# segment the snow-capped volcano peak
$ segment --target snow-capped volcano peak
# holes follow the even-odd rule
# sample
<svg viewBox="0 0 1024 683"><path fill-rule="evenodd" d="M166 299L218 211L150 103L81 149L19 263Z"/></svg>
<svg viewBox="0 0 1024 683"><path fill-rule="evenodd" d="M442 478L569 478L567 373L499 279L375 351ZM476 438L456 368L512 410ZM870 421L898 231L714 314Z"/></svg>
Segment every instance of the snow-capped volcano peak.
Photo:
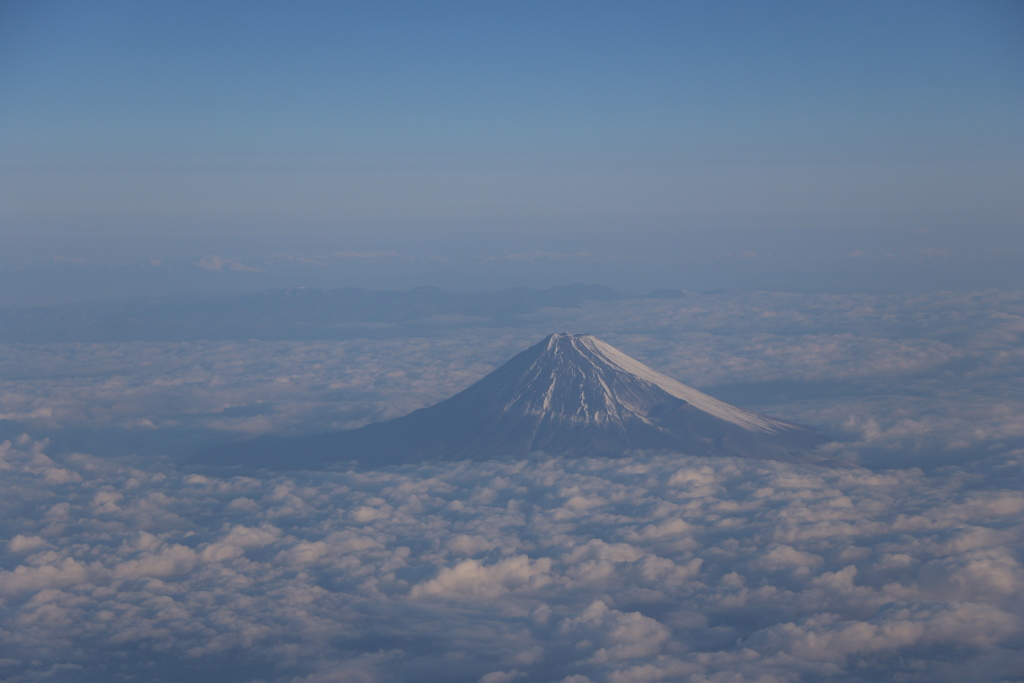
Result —
<svg viewBox="0 0 1024 683"><path fill-rule="evenodd" d="M812 451L825 440L809 430L724 403L650 368L592 335L553 334L516 356L468 388L446 400L403 417L350 431L293 439L269 439L230 447L226 460L289 468L330 466L331 462L356 460L365 465L385 465L441 459L487 459L522 456L536 451L573 456L616 456L635 449L671 451L703 455L730 455L812 462L825 462Z"/></svg>
<svg viewBox="0 0 1024 683"><path fill-rule="evenodd" d="M645 420L652 408L677 399L715 417L752 431L775 432L788 426L776 420L727 404L656 371L594 336L587 334L554 333L534 348L544 346L522 376L527 386L517 383L520 392L506 404L510 410L523 401L528 404L527 410L536 413L556 411L564 418L586 422L621 419L629 414ZM542 403L535 399L540 388L544 389Z"/></svg>

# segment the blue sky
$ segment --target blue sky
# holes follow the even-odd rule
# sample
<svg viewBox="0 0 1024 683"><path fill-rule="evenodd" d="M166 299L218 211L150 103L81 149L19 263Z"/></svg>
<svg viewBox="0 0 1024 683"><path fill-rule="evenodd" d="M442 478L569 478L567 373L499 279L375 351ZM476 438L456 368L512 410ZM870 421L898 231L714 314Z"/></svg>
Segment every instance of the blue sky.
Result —
<svg viewBox="0 0 1024 683"><path fill-rule="evenodd" d="M1022 12L1008 3L365 3L39 3L7 3L3 77L6 144L31 150L88 150L204 152L459 153L679 154L772 152L793 147L805 153L894 145L908 152L1002 147L1011 136L1019 143L1024 43Z"/></svg>
<svg viewBox="0 0 1024 683"><path fill-rule="evenodd" d="M3 221L16 245L71 250L132 242L135 256L157 255L161 238L315 244L334 249L412 234L545 236L601 234L643 231L816 231L821 234L867 231L1013 231L1021 225L1024 133L1024 9L1012 2L710 3L518 2L514 3L6 2L0 15L0 138Z"/></svg>

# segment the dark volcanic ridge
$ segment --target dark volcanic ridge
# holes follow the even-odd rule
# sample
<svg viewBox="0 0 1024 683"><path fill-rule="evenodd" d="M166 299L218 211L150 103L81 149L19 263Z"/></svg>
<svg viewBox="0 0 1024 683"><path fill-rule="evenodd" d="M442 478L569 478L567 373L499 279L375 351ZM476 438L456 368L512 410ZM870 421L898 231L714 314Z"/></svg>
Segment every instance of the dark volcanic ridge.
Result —
<svg viewBox="0 0 1024 683"><path fill-rule="evenodd" d="M654 370L591 335L561 334L554 334L521 353L467 389L435 405L392 420L352 430L293 438L269 436L219 447L203 455L203 464L288 470L319 469L355 464L367 468L434 461L507 459L539 452L573 457L618 456L637 450L669 451L702 456L731 456L836 465L844 463L815 453L826 440L808 429L724 403Z"/></svg>

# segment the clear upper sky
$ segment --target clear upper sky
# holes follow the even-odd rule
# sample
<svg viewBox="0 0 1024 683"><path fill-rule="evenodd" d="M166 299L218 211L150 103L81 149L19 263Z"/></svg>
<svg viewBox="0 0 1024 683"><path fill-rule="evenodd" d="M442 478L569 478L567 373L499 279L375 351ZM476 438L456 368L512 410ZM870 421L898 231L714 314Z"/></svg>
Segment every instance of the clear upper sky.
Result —
<svg viewBox="0 0 1024 683"><path fill-rule="evenodd" d="M0 141L3 219L10 237L33 239L140 239L170 232L180 236L278 238L283 234L338 243L367 232L620 230L625 229L962 229L1021 225L1024 142L1024 3L1016 2L214 2L7 2L0 5Z"/></svg>

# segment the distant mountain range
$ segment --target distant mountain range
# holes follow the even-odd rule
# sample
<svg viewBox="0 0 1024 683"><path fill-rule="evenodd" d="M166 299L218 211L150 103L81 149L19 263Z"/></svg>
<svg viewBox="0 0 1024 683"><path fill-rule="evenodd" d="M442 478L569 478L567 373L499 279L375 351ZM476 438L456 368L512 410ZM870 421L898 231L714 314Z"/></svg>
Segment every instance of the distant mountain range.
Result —
<svg viewBox="0 0 1024 683"><path fill-rule="evenodd" d="M275 469L320 469L357 463L364 468L442 460L479 460L521 457L534 452L572 456L616 456L638 449L705 455L722 455L826 464L843 464L814 453L827 440L807 429L724 403L650 368L595 337L556 333L521 353L467 389L446 400L403 417L353 430L294 438L268 436L219 448L203 455L202 463Z"/></svg>
<svg viewBox="0 0 1024 683"><path fill-rule="evenodd" d="M429 331L431 319L444 318L449 324L461 317L466 324L501 324L545 307L576 307L587 301L610 301L637 298L606 287L576 284L545 289L519 287L490 292L453 292L431 287L421 287L403 291L373 290L354 288L330 289L297 288L273 290L249 294L185 294L153 298L102 299L69 304L0 310L0 343L226 340L230 339L293 340L387 336L398 331ZM639 298L672 298L685 296L679 290L657 290Z"/></svg>

